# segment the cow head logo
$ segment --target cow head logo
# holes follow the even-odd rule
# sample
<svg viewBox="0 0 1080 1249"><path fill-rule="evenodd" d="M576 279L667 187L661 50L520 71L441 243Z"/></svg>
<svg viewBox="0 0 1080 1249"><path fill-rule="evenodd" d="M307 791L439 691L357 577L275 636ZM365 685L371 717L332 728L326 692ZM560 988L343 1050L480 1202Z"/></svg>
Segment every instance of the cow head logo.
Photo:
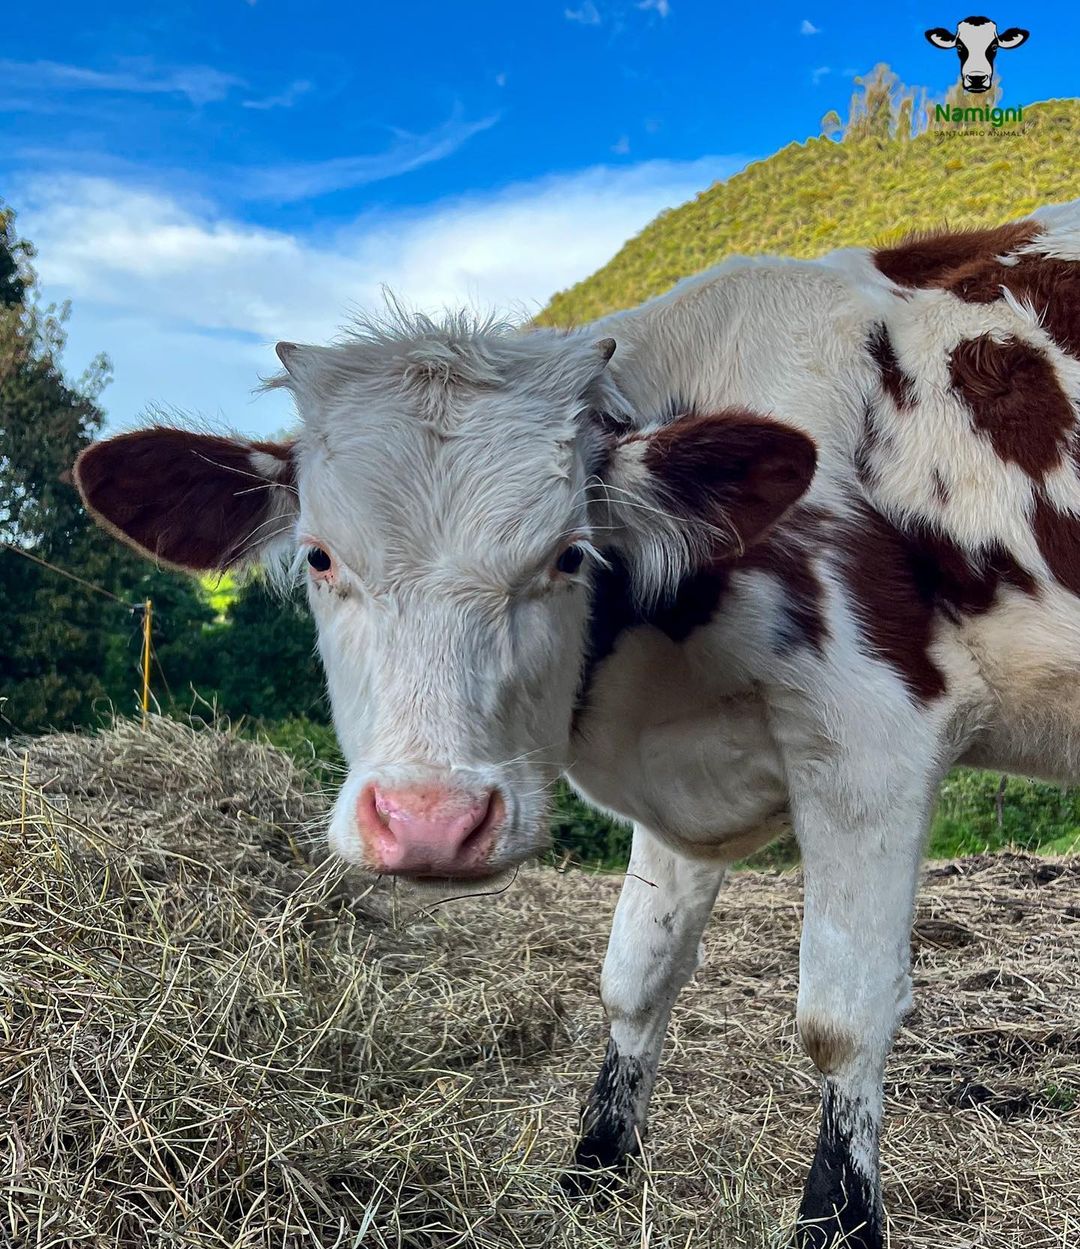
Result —
<svg viewBox="0 0 1080 1249"><path fill-rule="evenodd" d="M1029 31L1014 26L999 33L996 23L986 17L972 16L959 22L954 33L944 28L933 28L925 32L927 40L937 48L956 50L960 59L962 88L969 93L982 93L990 91L993 81L995 55L999 49L1009 50L1018 47L1028 39Z"/></svg>

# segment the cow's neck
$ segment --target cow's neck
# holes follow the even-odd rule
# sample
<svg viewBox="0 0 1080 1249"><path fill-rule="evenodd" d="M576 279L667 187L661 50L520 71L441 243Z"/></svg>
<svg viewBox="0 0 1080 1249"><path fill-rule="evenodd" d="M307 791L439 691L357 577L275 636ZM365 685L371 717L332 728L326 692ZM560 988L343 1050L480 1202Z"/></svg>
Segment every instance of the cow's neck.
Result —
<svg viewBox="0 0 1080 1249"><path fill-rule="evenodd" d="M726 407L740 407L774 415L802 428L825 443L854 431L862 410L853 398L864 390L865 338L875 314L860 304L841 270L822 263L779 261L765 263L729 262L634 310L605 318L590 327L588 333L616 339L617 348L609 369L635 425L647 425L689 412L714 412Z"/></svg>

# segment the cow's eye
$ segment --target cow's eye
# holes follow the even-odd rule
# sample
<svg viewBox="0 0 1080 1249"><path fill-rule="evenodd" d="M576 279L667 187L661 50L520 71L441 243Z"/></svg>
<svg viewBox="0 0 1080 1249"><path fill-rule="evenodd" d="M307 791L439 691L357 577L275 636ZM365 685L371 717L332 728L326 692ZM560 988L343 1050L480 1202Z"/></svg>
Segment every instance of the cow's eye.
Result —
<svg viewBox="0 0 1080 1249"><path fill-rule="evenodd" d="M562 551L555 562L555 570L559 573L566 575L572 575L580 569L585 555L584 549L580 545L571 544Z"/></svg>
<svg viewBox="0 0 1080 1249"><path fill-rule="evenodd" d="M326 550L317 546L313 546L308 549L307 556L307 561L313 573L319 576L325 576L331 572L333 567L332 558Z"/></svg>

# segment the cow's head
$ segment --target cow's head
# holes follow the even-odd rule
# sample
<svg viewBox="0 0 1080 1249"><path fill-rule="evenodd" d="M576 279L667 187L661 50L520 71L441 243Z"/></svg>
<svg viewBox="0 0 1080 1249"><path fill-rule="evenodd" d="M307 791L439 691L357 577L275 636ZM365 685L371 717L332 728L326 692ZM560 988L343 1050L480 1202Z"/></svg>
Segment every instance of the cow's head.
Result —
<svg viewBox="0 0 1080 1249"><path fill-rule="evenodd" d="M620 419L621 399L607 367L615 342L547 331L519 334L454 318L441 325L411 318L332 347L278 346L286 372L272 383L292 391L302 422L295 441L274 445L158 428L121 435L89 447L78 459L74 476L88 508L109 530L163 563L202 572L285 555L307 584L338 736L350 769L331 818L330 843L343 857L375 870L413 877L487 877L544 847L551 787L571 761L571 723L585 658L592 582L607 550L617 550L642 601L667 595L686 572L738 552L758 539L805 490L815 470L812 441L791 428L734 410L634 431Z"/></svg>
<svg viewBox="0 0 1080 1249"><path fill-rule="evenodd" d="M965 91L972 93L984 93L992 88L995 56L998 50L1017 48L1029 38L1029 31L1015 27L999 33L994 22L984 17L974 16L961 21L953 34L945 28L933 28L925 32L926 38L937 48L954 49L958 52L961 68L961 83Z"/></svg>

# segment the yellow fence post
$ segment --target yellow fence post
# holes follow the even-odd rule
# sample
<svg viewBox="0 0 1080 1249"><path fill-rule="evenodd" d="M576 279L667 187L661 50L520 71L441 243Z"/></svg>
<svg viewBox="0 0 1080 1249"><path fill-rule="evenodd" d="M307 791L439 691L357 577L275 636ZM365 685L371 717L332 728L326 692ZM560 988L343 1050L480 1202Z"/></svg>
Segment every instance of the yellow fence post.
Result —
<svg viewBox="0 0 1080 1249"><path fill-rule="evenodd" d="M143 639L142 662L142 693L141 697L142 727L146 728L147 724L149 704L151 641L152 602L148 597L143 604Z"/></svg>

